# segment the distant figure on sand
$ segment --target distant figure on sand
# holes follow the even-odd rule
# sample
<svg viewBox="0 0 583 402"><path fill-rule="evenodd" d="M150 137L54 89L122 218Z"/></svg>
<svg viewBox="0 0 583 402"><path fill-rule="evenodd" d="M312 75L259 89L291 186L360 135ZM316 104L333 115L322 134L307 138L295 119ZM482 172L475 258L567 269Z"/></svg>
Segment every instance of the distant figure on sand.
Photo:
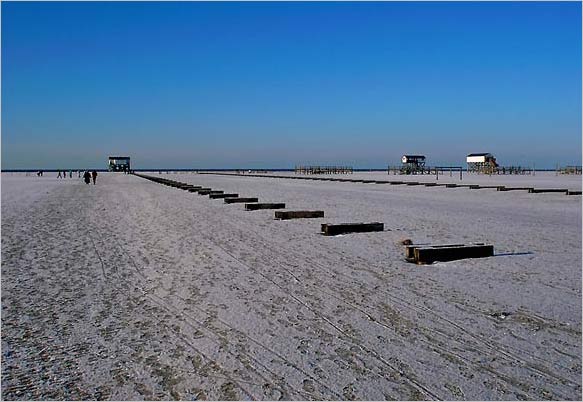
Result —
<svg viewBox="0 0 583 402"><path fill-rule="evenodd" d="M90 184L91 177L91 173L90 175L89 171L85 171L84 175L83 176L84 180L86 184Z"/></svg>
<svg viewBox="0 0 583 402"><path fill-rule="evenodd" d="M94 172L93 170L91 174L92 176L94 186L96 183L97 173L94 169Z"/></svg>
<svg viewBox="0 0 583 402"><path fill-rule="evenodd" d="M61 178L61 172L59 169L57 178Z"/></svg>
<svg viewBox="0 0 583 402"><path fill-rule="evenodd" d="M72 170L69 170L69 178L72 178Z"/></svg>

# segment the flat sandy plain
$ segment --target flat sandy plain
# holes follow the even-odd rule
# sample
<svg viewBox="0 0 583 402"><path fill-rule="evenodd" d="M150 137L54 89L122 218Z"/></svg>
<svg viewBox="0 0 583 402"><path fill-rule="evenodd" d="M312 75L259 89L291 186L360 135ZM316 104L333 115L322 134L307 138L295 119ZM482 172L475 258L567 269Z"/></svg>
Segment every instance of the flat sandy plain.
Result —
<svg viewBox="0 0 583 402"><path fill-rule="evenodd" d="M276 221L273 211L245 211L242 206L172 188L130 175L103 173L95 186L83 184L81 180L2 174L2 399L76 399L152 400L156 399L379 400L389 399L504 400L581 400L581 196L457 188L379 185L193 174L164 174L160 176L260 199L264 202L286 202L287 210L324 209L326 218ZM483 242L494 243L496 256L420 266L405 262L401 240L408 238L416 243ZM386 231L329 237L319 235L320 223L384 221ZM545 187L580 189L581 177L546 175ZM384 179L387 175L357 173L361 176ZM510 178L518 183L534 179L526 176Z"/></svg>

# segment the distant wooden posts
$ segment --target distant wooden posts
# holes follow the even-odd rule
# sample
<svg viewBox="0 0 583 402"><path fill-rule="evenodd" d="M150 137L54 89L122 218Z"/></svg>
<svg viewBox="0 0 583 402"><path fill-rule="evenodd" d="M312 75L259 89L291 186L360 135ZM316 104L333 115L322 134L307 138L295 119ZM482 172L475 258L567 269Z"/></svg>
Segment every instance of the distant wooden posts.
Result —
<svg viewBox="0 0 583 402"><path fill-rule="evenodd" d="M451 178L454 171L459 171L459 176L460 182L463 178L463 168L459 166L438 166L434 167L436 175L436 180L439 180L439 173L441 172L443 176L443 171L449 171Z"/></svg>
<svg viewBox="0 0 583 402"><path fill-rule="evenodd" d="M245 210L250 211L268 209L284 209L285 207L285 203L247 203L249 204L245 204Z"/></svg>
<svg viewBox="0 0 583 402"><path fill-rule="evenodd" d="M258 198L250 197L245 198L243 197L240 197L236 198L226 198L225 197L224 202L228 204L235 203L251 203L258 202Z"/></svg>
<svg viewBox="0 0 583 402"><path fill-rule="evenodd" d="M275 219L286 220L292 219L313 218L324 218L324 211L275 211Z"/></svg>
<svg viewBox="0 0 583 402"><path fill-rule="evenodd" d="M329 224L321 224L321 230L322 234L328 236L332 236L341 234L352 233L371 232L384 231L384 224L380 222L374 222L372 223L351 223Z"/></svg>
<svg viewBox="0 0 583 402"><path fill-rule="evenodd" d="M494 255L494 250L493 245L487 245L483 243L476 243L474 244L462 244L440 245L410 245L406 246L405 257L407 261L419 264L430 264L437 261L443 262L471 258L479 258L490 257Z"/></svg>
<svg viewBox="0 0 583 402"><path fill-rule="evenodd" d="M353 167L349 166L296 166L294 170L296 174L353 174Z"/></svg>

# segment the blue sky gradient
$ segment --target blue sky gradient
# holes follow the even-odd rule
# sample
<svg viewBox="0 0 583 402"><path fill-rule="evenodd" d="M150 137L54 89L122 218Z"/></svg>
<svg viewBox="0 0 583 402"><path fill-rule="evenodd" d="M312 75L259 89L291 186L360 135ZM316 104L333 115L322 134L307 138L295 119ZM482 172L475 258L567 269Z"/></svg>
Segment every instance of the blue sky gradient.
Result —
<svg viewBox="0 0 583 402"><path fill-rule="evenodd" d="M430 165L463 164L468 152L493 152L502 165L534 165L538 168L551 168L558 164L581 164L581 3L420 3L188 3L120 2L101 3L2 3L2 169L104 167L109 154L130 154L136 168L292 167L296 164L340 164L363 168L379 168L399 164L402 153L426 154Z"/></svg>

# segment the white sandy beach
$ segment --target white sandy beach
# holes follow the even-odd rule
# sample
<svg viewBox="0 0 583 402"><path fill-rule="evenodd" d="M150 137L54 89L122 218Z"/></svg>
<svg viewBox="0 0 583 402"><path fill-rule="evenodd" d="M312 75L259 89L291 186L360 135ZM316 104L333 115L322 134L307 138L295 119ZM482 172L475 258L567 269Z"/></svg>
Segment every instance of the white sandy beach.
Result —
<svg viewBox="0 0 583 402"><path fill-rule="evenodd" d="M2 400L74 399L153 400L161 399L266 400L408 400L412 399L481 400L581 400L581 196L457 188L380 185L195 174L150 174L271 202L286 202L286 210L325 210L326 218L276 221L272 210L246 212L241 204L230 204L128 175L101 172L95 187L78 180L2 173ZM409 238L418 243L483 242L494 244L496 256L420 266L405 262L401 240ZM463 183L529 186L581 190L581 177L538 173L534 176L465 177ZM385 232L326 237L319 235L321 223L384 221ZM405 176L389 176L385 173L357 173L329 177L403 181ZM434 181L434 176L408 176L409 181Z"/></svg>

